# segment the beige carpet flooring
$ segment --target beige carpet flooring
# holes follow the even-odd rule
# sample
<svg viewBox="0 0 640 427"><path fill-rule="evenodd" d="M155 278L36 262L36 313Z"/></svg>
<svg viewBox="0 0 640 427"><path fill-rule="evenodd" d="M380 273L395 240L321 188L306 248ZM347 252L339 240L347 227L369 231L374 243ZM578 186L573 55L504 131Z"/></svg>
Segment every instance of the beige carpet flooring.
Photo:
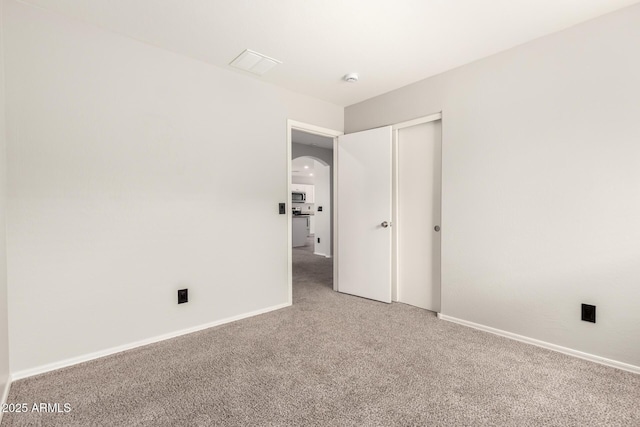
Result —
<svg viewBox="0 0 640 427"><path fill-rule="evenodd" d="M438 320L433 313L402 304L383 304L331 291L331 260L315 256L304 248L294 250L294 306L13 383L8 402L19 403L49 402L70 403L70 413L5 413L2 426L413 426L640 426L640 376Z"/></svg>

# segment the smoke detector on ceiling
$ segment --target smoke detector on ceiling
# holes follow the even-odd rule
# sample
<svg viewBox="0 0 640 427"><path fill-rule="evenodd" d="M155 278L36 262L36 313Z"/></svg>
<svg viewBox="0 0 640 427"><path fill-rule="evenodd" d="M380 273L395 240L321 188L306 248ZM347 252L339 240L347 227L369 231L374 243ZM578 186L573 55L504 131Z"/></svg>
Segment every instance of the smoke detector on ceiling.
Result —
<svg viewBox="0 0 640 427"><path fill-rule="evenodd" d="M350 83L354 83L358 81L359 80L359 76L358 73L350 73L346 75L345 74L344 79L345 81Z"/></svg>
<svg viewBox="0 0 640 427"><path fill-rule="evenodd" d="M277 65L283 63L280 61L275 59L251 50L247 49L233 60L229 65L254 74L262 76L263 75Z"/></svg>

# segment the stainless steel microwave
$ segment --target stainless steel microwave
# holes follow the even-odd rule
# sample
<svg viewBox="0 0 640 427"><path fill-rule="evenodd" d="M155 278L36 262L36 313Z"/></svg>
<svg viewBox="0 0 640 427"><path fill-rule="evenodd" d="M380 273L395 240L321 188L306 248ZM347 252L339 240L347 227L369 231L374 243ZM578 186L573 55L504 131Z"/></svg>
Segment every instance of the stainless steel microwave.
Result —
<svg viewBox="0 0 640 427"><path fill-rule="evenodd" d="M306 199L306 192L294 191L292 193L292 203L305 203Z"/></svg>

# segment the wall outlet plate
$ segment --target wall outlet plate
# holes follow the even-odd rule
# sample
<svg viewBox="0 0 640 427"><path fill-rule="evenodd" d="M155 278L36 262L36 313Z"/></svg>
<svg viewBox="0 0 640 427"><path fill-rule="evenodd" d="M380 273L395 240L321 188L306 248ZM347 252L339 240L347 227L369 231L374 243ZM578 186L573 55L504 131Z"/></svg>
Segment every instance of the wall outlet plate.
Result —
<svg viewBox="0 0 640 427"><path fill-rule="evenodd" d="M596 323L596 306L594 305L582 304L581 316L581 320L593 323Z"/></svg>
<svg viewBox="0 0 640 427"><path fill-rule="evenodd" d="M178 304L187 303L188 301L188 289L182 289L178 290Z"/></svg>
<svg viewBox="0 0 640 427"><path fill-rule="evenodd" d="M279 214L285 214L286 212L286 204L284 203L279 203Z"/></svg>

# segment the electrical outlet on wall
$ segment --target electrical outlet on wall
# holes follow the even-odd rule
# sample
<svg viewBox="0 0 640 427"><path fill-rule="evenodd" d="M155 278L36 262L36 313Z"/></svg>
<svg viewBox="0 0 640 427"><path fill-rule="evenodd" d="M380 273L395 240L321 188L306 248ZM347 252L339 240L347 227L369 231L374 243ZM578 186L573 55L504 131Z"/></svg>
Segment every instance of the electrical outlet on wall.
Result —
<svg viewBox="0 0 640 427"><path fill-rule="evenodd" d="M596 323L596 306L594 305L582 304L581 307L582 308L581 313L581 320L593 323Z"/></svg>
<svg viewBox="0 0 640 427"><path fill-rule="evenodd" d="M188 289L180 289L182 290L178 290L178 304L187 303L188 301Z"/></svg>

